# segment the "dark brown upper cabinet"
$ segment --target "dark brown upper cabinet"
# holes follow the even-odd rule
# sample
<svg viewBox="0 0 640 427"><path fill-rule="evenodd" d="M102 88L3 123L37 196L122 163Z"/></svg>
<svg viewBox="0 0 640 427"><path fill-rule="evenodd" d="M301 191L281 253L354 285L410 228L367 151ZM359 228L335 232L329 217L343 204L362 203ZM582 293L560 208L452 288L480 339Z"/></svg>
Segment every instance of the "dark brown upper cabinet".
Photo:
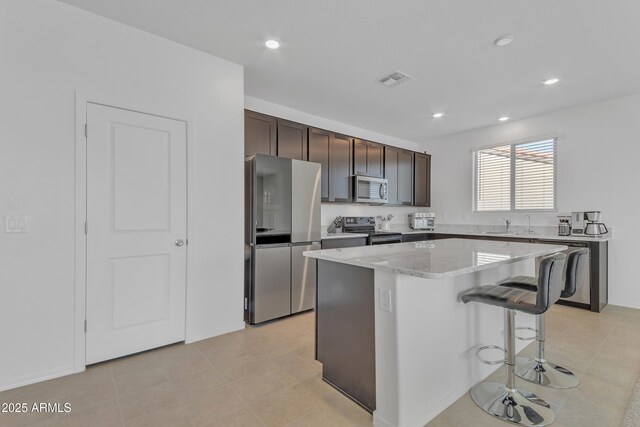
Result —
<svg viewBox="0 0 640 427"><path fill-rule="evenodd" d="M331 135L331 132L326 131L314 128L308 128L308 161L319 163L321 166L321 201L329 201L329 151Z"/></svg>
<svg viewBox="0 0 640 427"><path fill-rule="evenodd" d="M275 156L277 153L276 143L277 145L277 119L269 116L245 110L245 155L262 154Z"/></svg>
<svg viewBox="0 0 640 427"><path fill-rule="evenodd" d="M394 147L384 146L384 176L388 181L388 203L398 205L413 205L413 152Z"/></svg>
<svg viewBox="0 0 640 427"><path fill-rule="evenodd" d="M352 150L352 138L343 135L332 133L329 146L329 201L342 202L352 202L352 177L353 173Z"/></svg>
<svg viewBox="0 0 640 427"><path fill-rule="evenodd" d="M431 155L416 152L414 156L414 205L417 206L430 207L430 189L431 185L430 181L431 171Z"/></svg>
<svg viewBox="0 0 640 427"><path fill-rule="evenodd" d="M297 123L279 119L277 121L277 156L300 160L307 160L308 155L307 154L307 126Z"/></svg>
<svg viewBox="0 0 640 427"><path fill-rule="evenodd" d="M354 174L359 175L363 175L382 178L383 176L383 162L384 164L383 146L380 144L359 139L354 139L353 146L354 170Z"/></svg>

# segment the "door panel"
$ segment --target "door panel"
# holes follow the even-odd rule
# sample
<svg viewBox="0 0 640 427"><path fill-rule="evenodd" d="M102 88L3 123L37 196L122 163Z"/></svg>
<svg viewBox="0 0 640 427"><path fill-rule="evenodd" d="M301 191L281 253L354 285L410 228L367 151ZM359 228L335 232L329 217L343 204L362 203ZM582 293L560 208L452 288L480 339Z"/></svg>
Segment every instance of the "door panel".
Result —
<svg viewBox="0 0 640 427"><path fill-rule="evenodd" d="M382 178L383 176L383 149L382 145L374 143L369 143L367 147L367 174L370 176Z"/></svg>
<svg viewBox="0 0 640 427"><path fill-rule="evenodd" d="M329 155L329 201L351 202L352 154L352 141L350 137L333 134L330 140Z"/></svg>
<svg viewBox="0 0 640 427"><path fill-rule="evenodd" d="M430 206L430 164L431 156L426 154L416 153L414 155L414 206Z"/></svg>
<svg viewBox="0 0 640 427"><path fill-rule="evenodd" d="M300 160L306 160L307 156L307 127L301 124L282 120L278 120L277 149L278 157L282 157Z"/></svg>
<svg viewBox="0 0 640 427"><path fill-rule="evenodd" d="M271 117L249 111L245 111L245 156L256 154L276 155L276 119Z"/></svg>
<svg viewBox="0 0 640 427"><path fill-rule="evenodd" d="M329 201L329 155L330 133L319 129L309 129L309 143L308 160L312 162L320 163L321 167L321 201Z"/></svg>
<svg viewBox="0 0 640 427"><path fill-rule="evenodd" d="M367 166L367 147L366 142L358 139L354 139L353 147L354 165L354 174L359 175L368 175Z"/></svg>
<svg viewBox="0 0 640 427"><path fill-rule="evenodd" d="M398 150L391 147L384 147L384 176L388 181L388 204L398 204Z"/></svg>
<svg viewBox="0 0 640 427"><path fill-rule="evenodd" d="M186 246L175 246L176 239L186 240L186 124L180 121L89 103L87 107L88 138L87 143L87 304L86 362L90 364L184 340L185 330Z"/></svg>
<svg viewBox="0 0 640 427"><path fill-rule="evenodd" d="M291 292L290 271L291 253L289 245L280 247L255 247L254 294L254 322L258 323L290 314Z"/></svg>
<svg viewBox="0 0 640 427"><path fill-rule="evenodd" d="M413 155L411 152L400 150L398 153L398 203L405 205L412 205L413 201Z"/></svg>

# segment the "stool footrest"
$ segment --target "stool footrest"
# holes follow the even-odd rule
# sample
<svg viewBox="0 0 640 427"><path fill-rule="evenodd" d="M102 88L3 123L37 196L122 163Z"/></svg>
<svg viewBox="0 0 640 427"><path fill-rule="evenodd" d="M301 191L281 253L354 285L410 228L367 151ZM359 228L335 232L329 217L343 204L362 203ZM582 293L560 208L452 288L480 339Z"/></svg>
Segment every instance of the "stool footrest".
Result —
<svg viewBox="0 0 640 427"><path fill-rule="evenodd" d="M505 363L506 359L506 352L505 348L500 346L494 345L487 345L479 347L476 351L476 358L481 362L488 365L496 365ZM505 354L504 358L496 360L489 360L485 359L480 356L481 352L485 351L487 350L501 350Z"/></svg>
<svg viewBox="0 0 640 427"><path fill-rule="evenodd" d="M526 327L517 327L516 326L515 331L523 330L532 331L535 333L533 336L518 336L516 333L515 337L516 339L526 341L535 340L537 337L538 332L536 328Z"/></svg>

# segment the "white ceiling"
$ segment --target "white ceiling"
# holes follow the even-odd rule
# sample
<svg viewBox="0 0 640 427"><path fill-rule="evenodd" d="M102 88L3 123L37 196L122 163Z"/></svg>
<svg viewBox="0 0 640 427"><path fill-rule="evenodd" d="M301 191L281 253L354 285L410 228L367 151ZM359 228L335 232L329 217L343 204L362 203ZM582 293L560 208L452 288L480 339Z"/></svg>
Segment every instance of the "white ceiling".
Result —
<svg viewBox="0 0 640 427"><path fill-rule="evenodd" d="M400 1L362 0L62 0L68 3L245 66L245 94L313 114L401 138L419 141L497 123L496 118L505 114L514 119L640 91L640 0L404 0ZM397 68L415 79L393 89L376 84L377 78ZM508 46L499 49L493 45L494 39L506 33L514 34L516 40ZM274 52L262 45L268 37L281 40L281 48ZM563 80L552 88L539 84L543 79L557 76ZM433 111L444 111L446 116L437 120L430 117Z"/></svg>

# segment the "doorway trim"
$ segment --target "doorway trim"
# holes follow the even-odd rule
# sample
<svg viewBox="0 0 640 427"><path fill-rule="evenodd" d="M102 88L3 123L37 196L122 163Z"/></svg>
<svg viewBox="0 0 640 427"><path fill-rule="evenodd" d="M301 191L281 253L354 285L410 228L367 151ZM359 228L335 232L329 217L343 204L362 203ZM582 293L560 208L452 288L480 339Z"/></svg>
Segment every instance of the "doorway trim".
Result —
<svg viewBox="0 0 640 427"><path fill-rule="evenodd" d="M185 286L186 290L185 305L185 336L188 340L189 320L189 275L191 260L189 245L192 220L192 199L193 173L192 169L194 152L193 142L194 128L194 120L192 116L180 113L170 112L152 105L142 105L99 94L91 94L75 91L75 170L74 267L74 355L73 372L83 372L86 367L86 342L85 331L87 276L87 236L85 232L87 205L87 156L85 129L87 110L87 104L92 103L170 119L184 122L186 126L186 179L187 209L186 216L187 226L186 269Z"/></svg>

